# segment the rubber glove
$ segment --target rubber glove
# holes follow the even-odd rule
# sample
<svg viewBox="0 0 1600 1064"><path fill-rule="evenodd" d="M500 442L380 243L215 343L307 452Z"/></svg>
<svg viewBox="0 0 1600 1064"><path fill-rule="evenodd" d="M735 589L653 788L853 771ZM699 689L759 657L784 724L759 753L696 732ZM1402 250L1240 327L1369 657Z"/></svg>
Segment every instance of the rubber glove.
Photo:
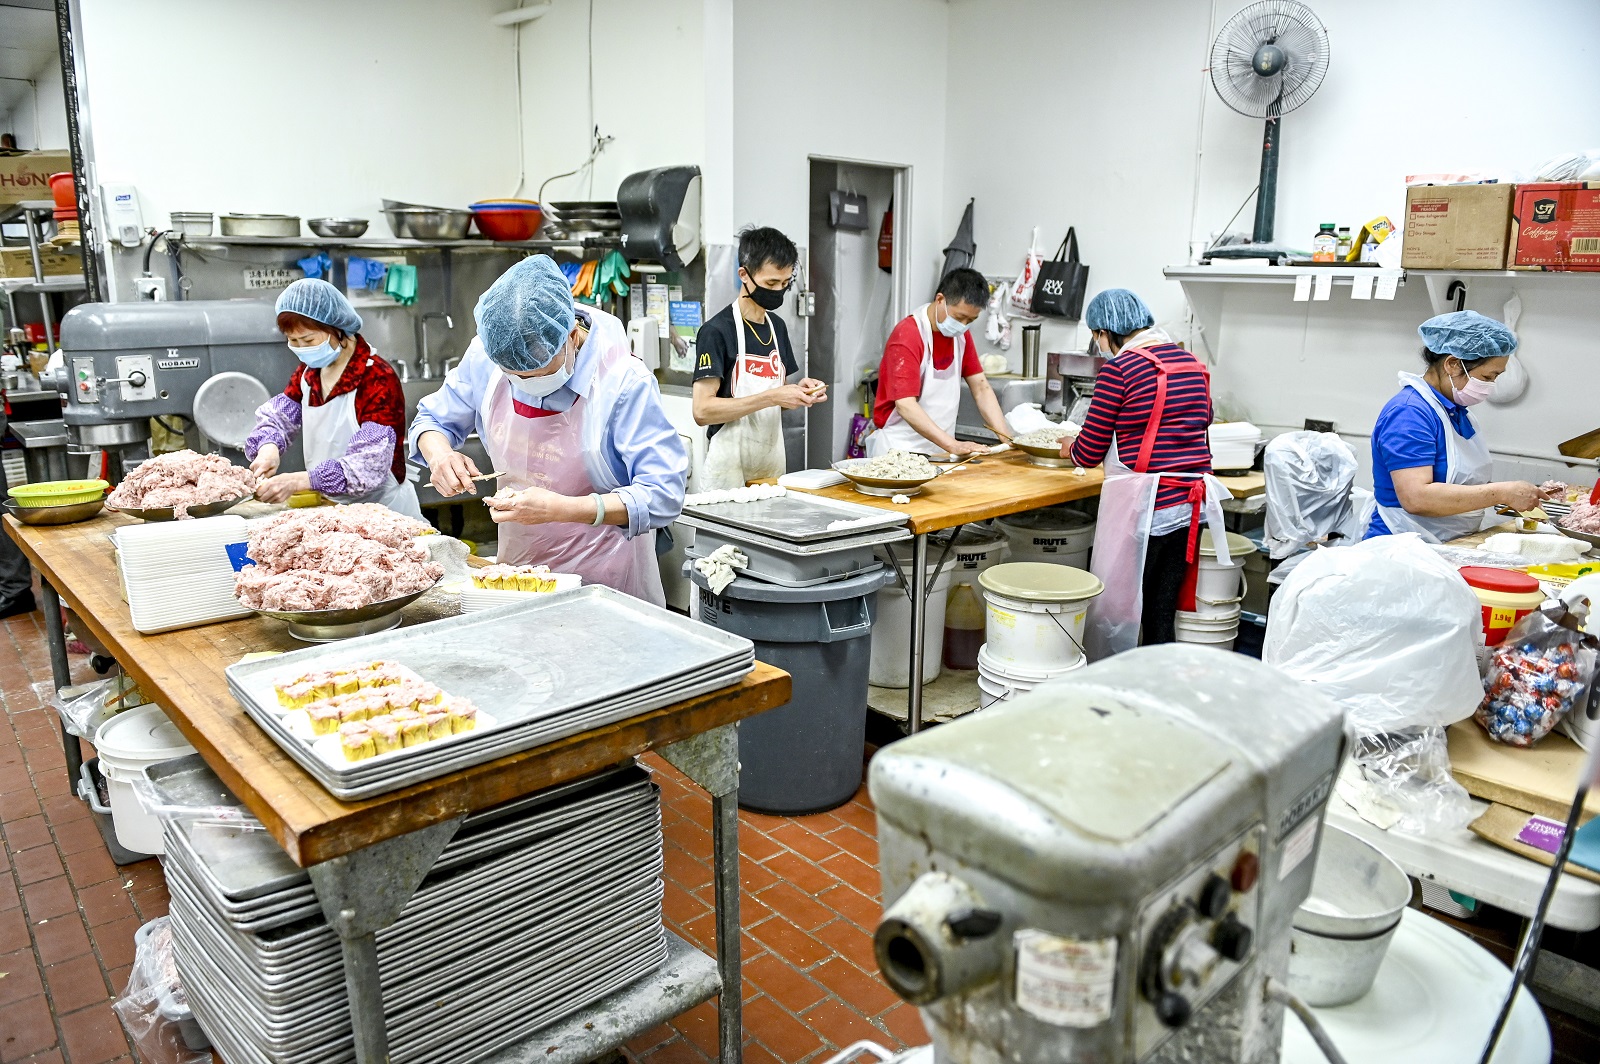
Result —
<svg viewBox="0 0 1600 1064"><path fill-rule="evenodd" d="M559 263L559 268L567 280L570 286L575 286L582 266L578 263L572 262Z"/></svg>
<svg viewBox="0 0 1600 1064"><path fill-rule="evenodd" d="M418 273L416 267L405 264L396 264L388 267L383 291L401 305L408 306L416 302L418 285L417 281Z"/></svg>
<svg viewBox="0 0 1600 1064"><path fill-rule="evenodd" d="M324 277L331 270L332 260L326 253L318 253L296 261L297 266L302 269L306 277L316 279Z"/></svg>
<svg viewBox="0 0 1600 1064"><path fill-rule="evenodd" d="M375 260L357 257L350 257L347 263L347 289L379 289L386 278L388 268L387 264Z"/></svg>
<svg viewBox="0 0 1600 1064"><path fill-rule="evenodd" d="M628 294L630 286L623 278L631 276L631 268L623 255L614 248L606 257L602 265L602 290L609 288L611 292L620 297Z"/></svg>

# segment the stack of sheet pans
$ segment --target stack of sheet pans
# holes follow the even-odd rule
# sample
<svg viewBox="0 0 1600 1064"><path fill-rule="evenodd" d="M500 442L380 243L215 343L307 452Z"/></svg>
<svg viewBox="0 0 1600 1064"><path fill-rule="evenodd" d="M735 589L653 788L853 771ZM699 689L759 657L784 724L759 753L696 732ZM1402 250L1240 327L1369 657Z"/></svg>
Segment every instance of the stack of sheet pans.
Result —
<svg viewBox="0 0 1600 1064"><path fill-rule="evenodd" d="M301 766L339 798L357 798L382 793L660 708L734 684L753 668L755 650L750 640L711 628L597 584L419 626L307 649L226 669L230 688L250 716ZM476 730L354 762L290 728L274 685L317 670L352 668L378 659L401 663L452 696L470 699L488 719Z"/></svg>
<svg viewBox="0 0 1600 1064"><path fill-rule="evenodd" d="M706 557L724 544L738 547L750 561L738 574L781 586L800 587L853 578L883 567L876 557L877 547L908 539L906 514L792 491L783 496L750 502L726 502L687 505L678 523L695 530L694 546L685 553L691 559Z"/></svg>
<svg viewBox="0 0 1600 1064"><path fill-rule="evenodd" d="M468 817L396 923L376 935L392 1060L398 1064L476 1059L505 1048L657 970L668 955L661 917L659 793L642 770L631 766ZM265 834L212 818L166 820L167 870L177 963L196 1016L229 1064L342 1064L355 1058L339 939L325 923L308 877ZM202 792L219 785L197 757L153 768L149 776L157 790Z"/></svg>

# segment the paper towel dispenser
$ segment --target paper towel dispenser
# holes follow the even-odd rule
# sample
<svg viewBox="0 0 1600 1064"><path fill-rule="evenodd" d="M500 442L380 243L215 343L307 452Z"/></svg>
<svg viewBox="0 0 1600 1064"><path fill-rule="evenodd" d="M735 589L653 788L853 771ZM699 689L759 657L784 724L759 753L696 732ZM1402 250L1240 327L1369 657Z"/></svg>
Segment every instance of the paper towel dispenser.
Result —
<svg viewBox="0 0 1600 1064"><path fill-rule="evenodd" d="M701 173L699 167L690 165L657 168L629 175L618 189L618 205L622 220L622 242L624 253L629 259L657 261L671 270L680 270L696 258L700 251Z"/></svg>

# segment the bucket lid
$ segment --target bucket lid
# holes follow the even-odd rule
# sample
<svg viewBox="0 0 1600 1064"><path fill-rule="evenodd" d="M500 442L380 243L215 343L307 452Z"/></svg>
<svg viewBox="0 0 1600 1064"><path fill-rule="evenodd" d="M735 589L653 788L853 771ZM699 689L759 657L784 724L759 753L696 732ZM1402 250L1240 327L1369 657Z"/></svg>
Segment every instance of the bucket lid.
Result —
<svg viewBox="0 0 1600 1064"><path fill-rule="evenodd" d="M962 530L956 539L954 545L957 550L987 549L1004 543L1005 539L1001 534L991 529L983 528L967 528Z"/></svg>
<svg viewBox="0 0 1600 1064"><path fill-rule="evenodd" d="M1513 594L1537 593L1541 590L1538 580L1528 574L1515 571L1482 566L1463 566L1458 571L1469 586L1483 590Z"/></svg>
<svg viewBox="0 0 1600 1064"><path fill-rule="evenodd" d="M1019 513L996 519L996 526L1032 532L1057 532L1082 530L1094 524L1094 519L1078 510L1046 508Z"/></svg>
<svg viewBox="0 0 1600 1064"><path fill-rule="evenodd" d="M801 587L788 587L738 575L721 593L721 597L750 601L797 603L811 603L833 601L872 594L895 579L891 571L881 566L859 575ZM698 587L709 590L708 580L695 569L691 561L684 566L685 575Z"/></svg>
<svg viewBox="0 0 1600 1064"><path fill-rule="evenodd" d="M1245 536L1234 532L1226 532L1227 542L1230 557L1237 558L1256 553L1258 549L1254 542ZM1213 558L1217 557L1217 552L1208 533L1200 537L1198 553L1203 556Z"/></svg>
<svg viewBox="0 0 1600 1064"><path fill-rule="evenodd" d="M176 725L153 703L112 716L96 731L93 741L97 752L103 757L133 761L160 761L195 753L194 749L183 737Z"/></svg>
<svg viewBox="0 0 1600 1064"><path fill-rule="evenodd" d="M1050 602L1083 600L1097 596L1105 589L1102 581L1089 572L1060 564L1045 562L1011 562L992 566L980 575L979 582L984 589L1013 599Z"/></svg>
<svg viewBox="0 0 1600 1064"><path fill-rule="evenodd" d="M997 661L989 652L986 643L979 648L978 663L980 676L987 676L992 679L1011 680L1038 684L1085 667L1087 663L1086 658L1081 654L1071 663L1052 669L1032 668L1011 663Z"/></svg>

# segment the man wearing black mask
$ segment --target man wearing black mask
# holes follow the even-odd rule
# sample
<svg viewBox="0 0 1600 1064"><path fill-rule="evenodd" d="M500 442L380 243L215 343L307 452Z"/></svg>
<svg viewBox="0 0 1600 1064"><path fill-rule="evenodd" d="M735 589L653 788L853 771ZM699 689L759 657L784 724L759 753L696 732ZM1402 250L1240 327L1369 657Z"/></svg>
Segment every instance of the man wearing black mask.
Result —
<svg viewBox="0 0 1600 1064"><path fill-rule="evenodd" d="M775 314L793 283L799 253L791 240L773 227L746 228L739 236L740 294L732 305L710 318L698 331L693 391L693 413L697 424L708 426L708 453L701 486L703 490L721 490L745 486L749 481L781 475L786 469L780 410L812 406L826 400L826 384L807 377L792 385L784 382L799 371L783 321Z"/></svg>

